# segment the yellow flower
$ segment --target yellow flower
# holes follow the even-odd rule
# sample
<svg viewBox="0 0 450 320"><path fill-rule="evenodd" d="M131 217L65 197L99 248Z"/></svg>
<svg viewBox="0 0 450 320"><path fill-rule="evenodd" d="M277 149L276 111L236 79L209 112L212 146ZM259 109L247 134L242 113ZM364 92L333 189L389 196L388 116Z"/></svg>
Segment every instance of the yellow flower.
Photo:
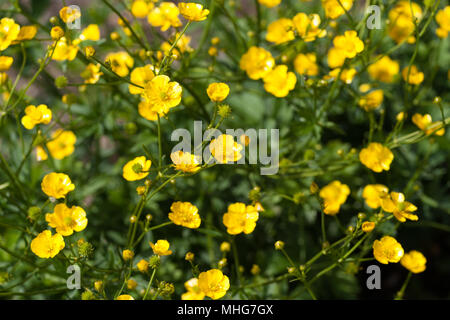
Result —
<svg viewBox="0 0 450 320"><path fill-rule="evenodd" d="M157 110L149 103L145 101L141 101L138 106L138 111L141 116L150 121L156 121L158 118L158 112L154 111ZM160 114L160 116L163 116L163 114Z"/></svg>
<svg viewBox="0 0 450 320"><path fill-rule="evenodd" d="M207 91L208 97L214 102L220 102L224 100L225 100L228 95L230 90L228 85L224 83L212 83L208 86Z"/></svg>
<svg viewBox="0 0 450 320"><path fill-rule="evenodd" d="M147 160L145 156L139 156L141 157L137 157L130 161L125 164L123 168L123 177L128 181L133 181L140 180L148 176L150 167L151 167L151 160Z"/></svg>
<svg viewBox="0 0 450 320"><path fill-rule="evenodd" d="M55 26L51 28L50 34L52 39L57 40L61 38L65 35L64 30L59 26Z"/></svg>
<svg viewBox="0 0 450 320"><path fill-rule="evenodd" d="M37 27L34 25L31 25L27 26L22 26L17 37L13 42L13 44L17 43L20 41L30 40L34 38L37 32Z"/></svg>
<svg viewBox="0 0 450 320"><path fill-rule="evenodd" d="M180 150L172 153L171 154L171 159L174 164L176 170L180 170L180 171L192 173L196 172L202 168L199 166L200 162L197 156L194 155L188 152L184 152Z"/></svg>
<svg viewBox="0 0 450 320"><path fill-rule="evenodd" d="M143 94L143 96L147 102L155 109L153 110L161 114L167 114L171 108L177 106L181 102L182 94L182 88L177 82L173 81L171 82L169 77L165 75L157 75L150 81L145 84L145 88Z"/></svg>
<svg viewBox="0 0 450 320"><path fill-rule="evenodd" d="M297 81L297 79L294 73L288 71L288 67L285 65L279 65L267 73L263 79L264 83L264 89L268 92L279 98L284 97L288 95L290 91L294 89Z"/></svg>
<svg viewBox="0 0 450 320"><path fill-rule="evenodd" d="M194 253L190 252L187 252L185 255L185 260L191 262L194 260L194 255L195 257Z"/></svg>
<svg viewBox="0 0 450 320"><path fill-rule="evenodd" d="M137 263L137 267L140 272L144 273L148 271L149 265L148 261L144 259L142 259Z"/></svg>
<svg viewBox="0 0 450 320"><path fill-rule="evenodd" d="M54 50L52 58L53 60L62 61L66 60L70 61L74 60L76 56L78 51L78 47L72 43L69 43L66 38L67 37L62 37L52 45L57 47ZM52 50L54 49L49 49Z"/></svg>
<svg viewBox="0 0 450 320"><path fill-rule="evenodd" d="M123 77L127 76L129 73L129 69L133 67L134 63L134 59L126 52L124 51L123 51L115 53L111 53L107 55L105 61L109 63L111 67L112 71L113 71L120 76Z"/></svg>
<svg viewBox="0 0 450 320"><path fill-rule="evenodd" d="M203 300L205 296L205 295L200 289L198 285L198 278L191 278L190 280L186 281L184 285L187 291L187 292L182 294L181 297L182 300Z"/></svg>
<svg viewBox="0 0 450 320"><path fill-rule="evenodd" d="M6 56L0 56L0 72L3 72L9 70L14 60L12 57Z"/></svg>
<svg viewBox="0 0 450 320"><path fill-rule="evenodd" d="M60 203L55 206L53 213L47 213L45 217L46 221L48 222L50 227L55 228L57 233L61 234L63 236L67 236L72 235L74 231L79 232L85 229L87 225L88 221L86 217L86 212L81 207L77 206L67 207L65 203Z"/></svg>
<svg viewBox="0 0 450 320"><path fill-rule="evenodd" d="M280 4L281 2L281 0L258 0L259 3L269 8L275 7L276 6Z"/></svg>
<svg viewBox="0 0 450 320"><path fill-rule="evenodd" d="M375 172L381 172L384 170L388 171L390 169L390 165L394 158L394 156L390 149L386 147L379 143L370 143L367 148L363 148L359 154L359 158L362 164L363 164L368 168Z"/></svg>
<svg viewBox="0 0 450 320"><path fill-rule="evenodd" d="M384 211L392 213L396 218L399 222L404 222L408 219L414 221L418 221L418 216L412 213L417 210L417 207L411 203L405 200L405 196L401 193L396 192L392 192L386 197L382 198L381 205Z"/></svg>
<svg viewBox="0 0 450 320"><path fill-rule="evenodd" d="M324 7L326 16L330 18L331 19L335 19L339 17L344 14L345 14L345 11L349 11L351 8L353 4L353 0L340 0L340 4L338 0L322 0L322 6Z"/></svg>
<svg viewBox="0 0 450 320"><path fill-rule="evenodd" d="M445 38L447 37L449 32L450 32L450 6L446 6L445 8L437 12L435 19L439 26L439 28L437 28L436 33L440 38Z"/></svg>
<svg viewBox="0 0 450 320"><path fill-rule="evenodd" d="M417 25L422 17L422 11L419 5L413 2L409 1L399 1L396 5L388 14L389 22L388 29L388 33L391 38L398 43L400 43L407 40L410 43L414 43L416 38L412 35L415 29L414 19L417 19Z"/></svg>
<svg viewBox="0 0 450 320"><path fill-rule="evenodd" d="M423 115L417 113L412 116L412 121L418 128L422 130L428 135L434 132L434 134L440 136L444 135L445 131L444 127L436 131L442 124L441 122L432 122L432 118L431 115L427 114Z"/></svg>
<svg viewBox="0 0 450 320"><path fill-rule="evenodd" d="M57 233L53 235L50 230L45 230L39 234L32 240L31 244L31 248L32 252L38 256L38 257L47 259L55 257L65 246L63 236Z"/></svg>
<svg viewBox="0 0 450 320"><path fill-rule="evenodd" d="M241 57L240 64L240 68L245 71L250 78L254 80L257 80L264 77L274 66L275 62L270 52L262 48L253 46Z"/></svg>
<svg viewBox="0 0 450 320"><path fill-rule="evenodd" d="M145 87L146 83L152 80L155 76L154 71L154 67L151 65L147 65L143 67L138 67L134 69L131 73L130 78L131 82L142 87ZM132 94L142 94L144 90L144 89L130 84L129 87L129 92Z"/></svg>
<svg viewBox="0 0 450 320"><path fill-rule="evenodd" d="M41 185L42 191L47 195L56 199L63 198L71 191L75 190L75 185L71 181L70 177L68 175L61 173L57 173L53 172L44 176Z"/></svg>
<svg viewBox="0 0 450 320"><path fill-rule="evenodd" d="M136 288L138 284L134 279L130 279L128 280L127 281L127 287L129 290L133 290L136 289Z"/></svg>
<svg viewBox="0 0 450 320"><path fill-rule="evenodd" d="M333 79L337 78L338 75L341 74L339 78L339 79L347 84L353 83L352 82L357 72L356 69L353 68L349 69L345 69L341 72L340 73L340 68L337 68L330 71L329 75L324 77L326 79L330 78Z"/></svg>
<svg viewBox="0 0 450 320"><path fill-rule="evenodd" d="M44 161L48 159L48 155L45 150L42 146L37 146L36 149L36 160L39 161Z"/></svg>
<svg viewBox="0 0 450 320"><path fill-rule="evenodd" d="M397 61L392 60L387 56L383 56L383 57L368 67L368 72L371 77L376 80L387 83L391 83L396 75L399 73L399 65Z"/></svg>
<svg viewBox="0 0 450 320"><path fill-rule="evenodd" d="M224 214L223 219L223 223L227 228L227 232L233 235L241 233L250 234L255 229L257 221L259 217L259 213L254 206L248 205L248 206L243 203L238 202L228 206L228 211Z"/></svg>
<svg viewBox="0 0 450 320"><path fill-rule="evenodd" d="M285 244L283 241L278 240L278 242L277 240L274 244L275 249L278 250L282 250L284 248Z"/></svg>
<svg viewBox="0 0 450 320"><path fill-rule="evenodd" d="M152 9L149 14L148 19L149 24L155 27L160 27L161 31L165 31L172 27L179 27L182 25L180 20L179 20L178 16L180 12L178 8L174 3L170 2L161 2L159 6Z"/></svg>
<svg viewBox="0 0 450 320"><path fill-rule="evenodd" d="M304 54L300 53L296 57L294 61L294 67L297 73L301 75L315 76L317 75L319 70L316 62L317 58L315 53L308 53Z"/></svg>
<svg viewBox="0 0 450 320"><path fill-rule="evenodd" d="M20 30L20 25L16 24L14 20L10 18L2 18L0 21L0 51L2 51L9 47L14 40L18 37Z"/></svg>
<svg viewBox="0 0 450 320"><path fill-rule="evenodd" d="M319 28L321 21L319 14L312 14L308 16L307 14L301 12L294 16L293 21L294 26L298 34L305 42L309 42L314 41L317 37L321 38L326 35L326 31Z"/></svg>
<svg viewBox="0 0 450 320"><path fill-rule="evenodd" d="M342 50L338 48L333 47L328 50L327 56L327 60L329 67L333 69L336 68L341 67L344 63L346 58L344 52L342 52Z"/></svg>
<svg viewBox="0 0 450 320"><path fill-rule="evenodd" d="M261 271L260 267L256 264L253 264L251 269L250 272L254 275L258 275Z"/></svg>
<svg viewBox="0 0 450 320"><path fill-rule="evenodd" d="M360 98L358 103L361 108L368 112L373 110L379 107L383 101L383 90L375 90L365 95Z"/></svg>
<svg viewBox="0 0 450 320"><path fill-rule="evenodd" d="M341 51L343 55L347 58L354 58L356 55L364 50L364 44L359 38L356 31L351 30L349 31L345 31L344 35L339 35L334 38L333 41L334 46Z"/></svg>
<svg viewBox="0 0 450 320"><path fill-rule="evenodd" d="M224 241L224 242L221 243L220 247L220 251L223 252L229 252L231 247L229 242Z"/></svg>
<svg viewBox="0 0 450 320"><path fill-rule="evenodd" d="M206 19L209 13L209 10L203 8L203 5L196 3L190 3L180 2L179 4L178 2L178 7L181 14L184 18L190 21L202 21Z"/></svg>
<svg viewBox="0 0 450 320"><path fill-rule="evenodd" d="M67 156L71 155L74 152L75 148L74 146L76 142L76 138L75 134L71 131L65 131L62 129L58 129L51 134L52 140L47 143L46 145L52 157L56 159L60 160Z"/></svg>
<svg viewBox="0 0 450 320"><path fill-rule="evenodd" d="M97 83L100 78L100 77L104 73L100 71L101 68L100 64L97 64L89 63L81 74L82 78L86 80L83 82L92 84Z"/></svg>
<svg viewBox="0 0 450 320"><path fill-rule="evenodd" d="M122 256L124 260L124 261L128 261L132 259L133 259L134 255L134 252L128 249L126 249L122 251Z"/></svg>
<svg viewBox="0 0 450 320"><path fill-rule="evenodd" d="M370 232L375 228L375 223L373 222L366 221L364 222L363 222L361 227L363 232L369 233Z"/></svg>
<svg viewBox="0 0 450 320"><path fill-rule="evenodd" d="M218 54L218 49L215 47L211 46L208 50L208 55L209 55L213 57L217 56Z"/></svg>
<svg viewBox="0 0 450 320"><path fill-rule="evenodd" d="M120 295L115 299L118 300L135 300L131 295L123 294L124 295Z"/></svg>
<svg viewBox="0 0 450 320"><path fill-rule="evenodd" d="M408 253L405 253L403 257L400 261L401 265L413 273L420 273L424 271L425 272L427 259L425 257L421 252L414 250L413 250Z"/></svg>
<svg viewBox="0 0 450 320"><path fill-rule="evenodd" d="M366 204L371 208L376 209L380 207L382 202L382 199L387 196L389 190L388 189L385 185L379 184L369 184L364 187L363 191L362 196L365 200Z"/></svg>
<svg viewBox="0 0 450 320"><path fill-rule="evenodd" d="M37 107L33 105L30 105L25 108L25 115L22 117L21 122L24 127L29 130L33 129L36 125L41 123L46 124L50 123L52 116L52 112L46 105L42 104Z"/></svg>
<svg viewBox="0 0 450 320"><path fill-rule="evenodd" d="M222 134L216 138L212 140L209 146L210 151L214 158L220 163L236 162L242 158L241 152L243 148L243 146L235 141L233 136L225 134Z"/></svg>
<svg viewBox="0 0 450 320"><path fill-rule="evenodd" d="M406 81L410 84L417 85L424 81L424 74L418 70L416 66L412 65L409 69L409 67L405 67L402 71L402 76L404 80L405 81Z"/></svg>
<svg viewBox="0 0 450 320"><path fill-rule="evenodd" d="M324 201L323 206L323 210L325 214L330 215L335 215L339 212L341 204L344 204L347 198L350 193L350 189L347 185L343 184L339 181L335 180L320 190L319 195Z"/></svg>
<svg viewBox="0 0 450 320"><path fill-rule="evenodd" d="M150 245L154 253L155 254L159 256L164 256L172 254L172 252L173 251L169 250L170 245L168 241L166 240L159 240L155 243L157 244L154 244L150 242Z"/></svg>
<svg viewBox="0 0 450 320"><path fill-rule="evenodd" d="M267 41L272 42L276 44L280 44L295 39L294 30L294 25L292 20L287 18L282 18L269 24L267 31L266 38Z"/></svg>
<svg viewBox="0 0 450 320"><path fill-rule="evenodd" d="M225 275L220 270L216 269L212 269L205 272L200 273L198 280L198 286L203 293L207 296L215 300L220 298L224 296L229 288L230 287L229 278Z"/></svg>
<svg viewBox="0 0 450 320"><path fill-rule="evenodd" d="M145 1L141 0L137 0L132 2L131 11L134 16L138 18L145 18L153 7L154 6L152 2L148 3Z"/></svg>
<svg viewBox="0 0 450 320"><path fill-rule="evenodd" d="M400 243L394 238L390 236L384 236L379 240L375 240L373 244L373 254L376 260L382 264L395 263L399 262L404 255L404 251Z"/></svg>
<svg viewBox="0 0 450 320"><path fill-rule="evenodd" d="M170 209L171 211L168 216L171 221L177 225L180 225L185 227L194 229L199 227L201 223L201 219L198 213L198 208L189 202L181 202L177 201L172 204Z"/></svg>
<svg viewBox="0 0 450 320"><path fill-rule="evenodd" d="M97 24L90 24L89 26L84 29L79 37L80 40L82 41L89 40L94 41L98 41L100 38L100 30Z"/></svg>
<svg viewBox="0 0 450 320"><path fill-rule="evenodd" d="M59 14L62 20L66 23L70 23L81 17L81 13L78 9L66 6L67 7L63 7L60 11Z"/></svg>

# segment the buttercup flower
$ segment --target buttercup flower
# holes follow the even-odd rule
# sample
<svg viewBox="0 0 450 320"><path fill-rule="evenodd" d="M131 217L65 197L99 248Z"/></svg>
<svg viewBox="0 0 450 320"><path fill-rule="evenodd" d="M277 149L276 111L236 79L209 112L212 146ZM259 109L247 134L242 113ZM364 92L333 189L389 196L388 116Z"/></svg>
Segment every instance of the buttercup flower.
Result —
<svg viewBox="0 0 450 320"><path fill-rule="evenodd" d="M51 134L52 141L51 139L46 145L52 157L56 159L60 160L70 155L74 152L75 148L74 146L76 142L76 138L75 134L71 131L65 131L62 129L58 129Z"/></svg>
<svg viewBox="0 0 450 320"><path fill-rule="evenodd" d="M283 18L275 21L269 24L267 31L266 38L267 41L272 42L276 44L279 44L293 40L295 38L294 31L294 25L291 19Z"/></svg>
<svg viewBox="0 0 450 320"><path fill-rule="evenodd" d="M75 185L71 181L69 176L65 174L52 172L44 176L41 185L42 191L47 195L56 199L65 198L68 192L75 190Z"/></svg>
<svg viewBox="0 0 450 320"><path fill-rule="evenodd" d="M335 180L320 190L319 195L324 201L323 206L323 210L325 214L330 215L335 215L339 212L341 204L344 204L347 198L350 193L350 189L347 185L343 184L339 181Z"/></svg>
<svg viewBox="0 0 450 320"><path fill-rule="evenodd" d="M9 70L14 60L12 57L6 56L0 56L0 72L3 72Z"/></svg>
<svg viewBox="0 0 450 320"><path fill-rule="evenodd" d="M157 244L154 244L150 242L150 245L154 253L155 254L159 256L164 256L172 254L172 252L173 251L169 250L170 245L168 241L166 240L159 240L155 243Z"/></svg>
<svg viewBox="0 0 450 320"><path fill-rule="evenodd" d="M422 130L428 135L434 132L434 134L440 136L444 135L445 131L444 127L438 130L437 130L441 125L442 127L442 122L432 122L432 118L431 115L427 114L423 115L417 113L412 116L412 121L418 128Z"/></svg>
<svg viewBox="0 0 450 320"><path fill-rule="evenodd" d="M67 6L65 7L64 7L60 10L59 14L62 20L66 23L70 23L81 17L81 13L78 9Z"/></svg>
<svg viewBox="0 0 450 320"><path fill-rule="evenodd" d="M198 157L188 152L184 152L180 150L172 153L171 154L171 159L174 164L176 170L180 170L180 171L192 173L196 172L201 169L200 164Z"/></svg>
<svg viewBox="0 0 450 320"><path fill-rule="evenodd" d="M279 98L284 97L288 95L290 91L294 89L297 81L297 79L294 73L288 71L288 67L285 65L279 65L267 73L263 79L264 83L264 87L266 91L270 93Z"/></svg>
<svg viewBox="0 0 450 320"><path fill-rule="evenodd" d="M367 205L372 208L375 209L379 208L381 205L383 197L384 199L388 194L388 188L385 186L381 184L370 184L365 186L363 190L362 197L364 198Z"/></svg>
<svg viewBox="0 0 450 320"><path fill-rule="evenodd" d="M390 149L386 147L379 143L370 143L367 148L363 148L359 154L359 158L362 164L363 164L370 169L375 172L381 172L384 170L389 171L391 162L394 158L394 156Z"/></svg>
<svg viewBox="0 0 450 320"><path fill-rule="evenodd" d="M159 6L152 9L148 16L148 20L149 24L155 27L160 27L161 31L165 31L172 27L178 27L182 25L180 20L179 20L178 16L180 12L178 8L174 3L170 2L161 2Z"/></svg>
<svg viewBox="0 0 450 320"><path fill-rule="evenodd" d="M74 231L79 232L85 229L87 225L88 221L86 217L86 213L81 207L77 206L67 207L65 203L60 203L55 206L53 213L47 213L45 217L46 221L48 222L50 227L55 228L57 233L61 234L63 236L67 236L71 235Z"/></svg>
<svg viewBox="0 0 450 320"><path fill-rule="evenodd" d="M281 2L281 0L258 0L259 3L269 8L275 7L276 6L280 4Z"/></svg>
<svg viewBox="0 0 450 320"><path fill-rule="evenodd" d="M285 243L282 241L279 240L275 242L274 245L274 246L276 250L282 250L284 247Z"/></svg>
<svg viewBox="0 0 450 320"><path fill-rule="evenodd" d="M101 66L102 65L98 64L89 63L81 74L81 76L85 79L85 83L88 83L92 84L97 83L100 78L101 75L103 75L103 72L99 71L101 70Z"/></svg>
<svg viewBox="0 0 450 320"><path fill-rule="evenodd" d="M84 29L83 30L79 38L82 41L89 40L94 41L98 41L100 38L100 30L97 24L90 24L89 26Z"/></svg>
<svg viewBox="0 0 450 320"><path fill-rule="evenodd" d="M32 240L31 244L31 248L32 252L38 256L38 257L47 259L55 257L65 246L64 240L62 235L57 233L53 235L50 230L45 230L39 234Z"/></svg>
<svg viewBox="0 0 450 320"><path fill-rule="evenodd" d="M153 105L145 101L141 101L138 106L138 111L141 116L150 121L156 121L158 118L158 114L160 117L164 115L163 113L160 114L156 111L154 111L158 109L153 106Z"/></svg>
<svg viewBox="0 0 450 320"><path fill-rule="evenodd" d="M427 259L425 257L421 252L414 250L413 250L408 253L405 253L403 257L400 261L401 265L407 269L411 272L416 274L425 271Z"/></svg>
<svg viewBox="0 0 450 320"><path fill-rule="evenodd" d="M336 68L340 67L344 64L346 57L344 53L341 49L333 47L328 50L327 56L327 60L329 67L333 69Z"/></svg>
<svg viewBox="0 0 450 320"><path fill-rule="evenodd" d="M392 192L386 197L382 198L381 205L384 211L388 212L393 213L397 220L401 222L405 222L407 218L408 219L414 221L418 221L418 216L412 213L417 210L417 207L411 203L406 201L403 193Z"/></svg>
<svg viewBox="0 0 450 320"><path fill-rule="evenodd" d="M240 68L245 71L250 78L254 80L257 80L264 77L274 66L275 62L270 52L262 48L253 46L241 57L240 64Z"/></svg>
<svg viewBox="0 0 450 320"><path fill-rule="evenodd" d="M151 160L147 160L145 156L139 156L141 157L137 157L130 161L125 164L123 168L123 177L128 181L133 181L140 180L148 176L150 167L151 167Z"/></svg>
<svg viewBox="0 0 450 320"><path fill-rule="evenodd" d="M134 0L131 7L131 11L134 16L138 18L145 18L148 14L150 10L154 7L154 4L151 2L147 3L146 1L142 0Z"/></svg>
<svg viewBox="0 0 450 320"><path fill-rule="evenodd" d="M344 14L345 14L345 11L349 11L351 8L353 4L353 0L340 0L340 4L337 0L322 0L322 6L324 7L326 16L330 18L331 19L335 19L339 17Z"/></svg>
<svg viewBox="0 0 450 320"><path fill-rule="evenodd" d="M229 242L224 241L224 242L221 243L220 247L220 251L223 252L229 252L231 247Z"/></svg>
<svg viewBox="0 0 450 320"><path fill-rule="evenodd" d="M13 42L13 44L17 43L21 41L30 40L34 38L37 32L37 27L34 25L30 25L28 26L24 26L20 27L20 29L19 33L17 37Z"/></svg>
<svg viewBox="0 0 450 320"><path fill-rule="evenodd" d="M230 287L229 278L225 275L220 270L216 269L212 269L205 272L200 273L198 280L198 286L201 292L202 292L207 296L215 300L220 298L224 296L229 288Z"/></svg>
<svg viewBox="0 0 450 320"><path fill-rule="evenodd" d="M358 102L359 106L368 112L373 110L379 107L383 101L383 90L375 90L361 97Z"/></svg>
<svg viewBox="0 0 450 320"><path fill-rule="evenodd" d="M134 252L128 249L126 249L122 251L122 256L125 261L129 261L129 260L133 259L134 255Z"/></svg>
<svg viewBox="0 0 450 320"><path fill-rule="evenodd" d="M224 214L223 219L224 224L227 228L227 232L233 235L238 234L243 232L246 234L252 233L256 226L256 223L259 217L259 214L255 207L250 205L247 206L243 203L238 202L228 206L228 211Z"/></svg>
<svg viewBox="0 0 450 320"><path fill-rule="evenodd" d="M29 130L33 129L37 124L49 124L52 118L52 112L46 105L42 104L37 107L33 105L30 105L25 108L25 115L22 117L21 122L24 127Z"/></svg>
<svg viewBox="0 0 450 320"><path fill-rule="evenodd" d="M151 65L147 65L143 67L138 67L134 69L133 70L130 75L130 79L132 83L136 84L142 87L146 87L144 86L155 77L154 71L154 67ZM129 92L132 94L142 94L144 90L144 89L130 84L129 87Z"/></svg>
<svg viewBox="0 0 450 320"><path fill-rule="evenodd" d="M298 34L305 42L309 42L314 41L317 37L321 38L326 35L326 31L319 28L321 21L319 14L314 14L308 15L302 12L294 16L292 21L296 30Z"/></svg>
<svg viewBox="0 0 450 320"><path fill-rule="evenodd" d="M339 79L347 84L353 83L352 82L357 72L356 69L353 68L341 70L343 71L341 73L340 68L337 68L330 71L328 76L324 77L324 79L328 79L328 78L332 79L336 79L338 77L339 73L340 75Z"/></svg>
<svg viewBox="0 0 450 320"><path fill-rule="evenodd" d="M137 267L140 272L144 273L148 271L149 265L148 261L144 259L142 259L137 263Z"/></svg>
<svg viewBox="0 0 450 320"><path fill-rule="evenodd" d="M20 30L20 25L16 24L14 20L10 18L2 18L0 21L0 51L2 51L9 47L14 40L18 37Z"/></svg>
<svg viewBox="0 0 450 320"><path fill-rule="evenodd" d="M169 77L165 75L160 75L155 77L150 81L145 84L145 88L143 94L143 96L147 102L155 109L153 110L161 114L167 114L171 108L177 106L181 102L182 92L182 88L177 82L173 81L171 82Z"/></svg>
<svg viewBox="0 0 450 320"><path fill-rule="evenodd" d="M352 31L346 31L343 35L339 35L334 38L333 41L334 46L341 51L342 54L347 58L354 58L356 55L364 50L364 44L359 38L356 31L350 30Z"/></svg>
<svg viewBox="0 0 450 320"><path fill-rule="evenodd" d="M190 280L186 281L184 285L187 291L187 292L182 294L181 297L182 300L203 300L205 296L205 295L200 289L198 285L198 278L191 278Z"/></svg>
<svg viewBox="0 0 450 320"><path fill-rule="evenodd" d="M65 35L64 30L59 26L53 26L50 32L51 37L53 40L57 40L61 38Z"/></svg>
<svg viewBox="0 0 450 320"><path fill-rule="evenodd" d="M417 85L423 82L424 78L424 74L418 70L416 66L412 64L411 68L407 67L402 70L402 76L404 80L405 81L406 81L410 84Z"/></svg>
<svg viewBox="0 0 450 320"><path fill-rule="evenodd" d="M417 25L422 16L422 11L419 5L411 1L399 1L396 5L388 14L389 21L388 28L388 34L396 43L400 43L404 41L408 41L408 43L414 43L416 38L412 35L415 29L414 19L417 19Z"/></svg>
<svg viewBox="0 0 450 320"><path fill-rule="evenodd" d="M180 2L179 4L178 2L178 7L182 16L186 19L190 21L202 21L206 19L209 13L209 10L203 8L203 5L196 3L190 3Z"/></svg>
<svg viewBox="0 0 450 320"><path fill-rule="evenodd" d="M228 85L224 83L212 83L208 86L207 91L208 97L214 102L220 102L224 100L225 100L228 95L230 90Z"/></svg>
<svg viewBox="0 0 450 320"><path fill-rule="evenodd" d="M435 17L435 19L439 26L439 28L437 28L436 33L440 38L445 38L447 37L449 32L450 32L450 6L447 6L443 9L438 11Z"/></svg>
<svg viewBox="0 0 450 320"><path fill-rule="evenodd" d="M375 223L373 222L366 221L364 222L363 222L361 227L363 231L367 233L372 231L375 227Z"/></svg>
<svg viewBox="0 0 450 320"><path fill-rule="evenodd" d="M48 155L45 150L42 146L37 146L35 150L36 150L36 160L39 161L44 161L48 159Z"/></svg>
<svg viewBox="0 0 450 320"><path fill-rule="evenodd" d="M171 206L169 215L169 219L177 225L180 225L185 227L194 229L199 227L201 223L200 217L198 213L198 208L189 202L181 202L177 201L179 202L174 202Z"/></svg>
<svg viewBox="0 0 450 320"><path fill-rule="evenodd" d="M134 59L126 52L124 51L123 51L115 53L111 53L107 55L105 60L111 67L112 71L113 71L118 75L122 77L126 77L129 73L129 69L133 67L134 63Z"/></svg>
<svg viewBox="0 0 450 320"><path fill-rule="evenodd" d="M216 138L217 139L212 140L209 146L210 151L213 156L217 161L218 163L222 163L235 162L242 158L241 150L243 149L243 146L235 141L233 136L225 134L222 134Z"/></svg>
<svg viewBox="0 0 450 320"><path fill-rule="evenodd" d="M319 70L316 62L317 58L315 53L308 53L304 54L300 53L296 57L294 61L294 67L296 72L301 75L315 76L317 75Z"/></svg>
<svg viewBox="0 0 450 320"><path fill-rule="evenodd" d="M391 83L396 75L399 73L399 65L397 61L392 60L387 56L385 56L380 59L368 67L368 72L371 77L376 80L387 83Z"/></svg>
<svg viewBox="0 0 450 320"><path fill-rule="evenodd" d="M399 262L404 255L404 251L400 243L394 238L390 236L384 236L379 240L375 240L373 244L373 254L376 260L382 264L395 263Z"/></svg>
<svg viewBox="0 0 450 320"><path fill-rule="evenodd" d="M78 46L73 43L69 43L69 42L66 37L61 37L60 39L56 40L53 46L56 46L53 53L52 58L53 60L62 61L66 60L70 61L74 60L78 52Z"/></svg>
<svg viewBox="0 0 450 320"><path fill-rule="evenodd" d="M120 295L115 299L118 300L135 300L131 295L123 294L124 295Z"/></svg>

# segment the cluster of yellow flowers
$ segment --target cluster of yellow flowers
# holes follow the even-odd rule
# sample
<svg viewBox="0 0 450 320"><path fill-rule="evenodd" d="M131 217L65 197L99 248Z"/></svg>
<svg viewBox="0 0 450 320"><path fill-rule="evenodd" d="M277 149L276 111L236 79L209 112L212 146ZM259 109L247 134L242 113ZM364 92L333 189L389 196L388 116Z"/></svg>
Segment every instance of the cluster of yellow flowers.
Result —
<svg viewBox="0 0 450 320"><path fill-rule="evenodd" d="M83 208L76 206L69 207L64 203L57 203L54 208L54 212L45 214L45 219L48 223L48 225L57 231L53 236L51 230L44 230L33 239L31 243L31 251L41 258L52 258L58 254L65 246L63 237L72 235L74 231L79 232L86 228L88 221L86 217L86 213ZM65 174L52 172L44 176L41 186L43 192L52 199L64 199L69 192L74 190L75 186L71 181L70 177Z"/></svg>

